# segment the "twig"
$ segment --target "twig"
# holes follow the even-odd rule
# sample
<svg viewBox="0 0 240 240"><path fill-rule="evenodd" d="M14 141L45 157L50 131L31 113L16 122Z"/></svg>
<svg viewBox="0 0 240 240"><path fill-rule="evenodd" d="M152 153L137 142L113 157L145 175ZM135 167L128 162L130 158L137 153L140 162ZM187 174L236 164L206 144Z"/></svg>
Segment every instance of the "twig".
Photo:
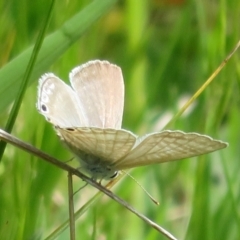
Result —
<svg viewBox="0 0 240 240"><path fill-rule="evenodd" d="M74 210L74 206L73 195L74 197L73 191L72 174L71 172L68 172L68 186L69 208L69 216L70 232L70 238L71 240L75 240L75 221Z"/></svg>

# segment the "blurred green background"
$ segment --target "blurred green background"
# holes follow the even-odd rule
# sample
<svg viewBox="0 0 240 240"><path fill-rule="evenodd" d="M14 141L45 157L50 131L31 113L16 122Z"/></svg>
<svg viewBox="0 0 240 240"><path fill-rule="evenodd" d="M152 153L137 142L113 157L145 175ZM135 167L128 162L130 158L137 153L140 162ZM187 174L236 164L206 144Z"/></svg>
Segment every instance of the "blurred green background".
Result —
<svg viewBox="0 0 240 240"><path fill-rule="evenodd" d="M122 69L125 81L125 106L123 128L130 130L139 135L154 131L160 131L188 98L192 96L224 59L240 39L240 0L203 1L185 0L168 0L84 1L56 1L47 35L60 31L61 35L53 34L51 41L46 41L39 60L35 66L29 87L26 93L14 127L14 135L64 161L70 159L72 155L63 146L57 137L52 127L36 110L37 79L49 70L68 82L68 75L72 68L89 60L104 59L119 65ZM125 176L112 191L127 201L139 211L169 231L179 239L240 239L240 217L239 213L240 185L240 147L240 75L239 50L232 58L221 73L196 101L189 111L175 122L171 129L199 132L230 143L229 147L218 152L196 158L135 169L130 173L161 203L156 207L134 181ZM0 166L0 239L44 239L68 218L67 173L60 170L8 144ZM14 99L29 59L23 51L34 45L50 5L49 1L8 0L0 2L0 39L1 43L0 64L0 127L4 128ZM166 239L162 235L124 208L104 195L76 221L76 234L78 239ZM93 187L87 186L75 195L75 210L90 200L96 191ZM66 24L70 19L81 11L85 11L77 21ZM57 236L57 239L69 239L69 229ZM85 183L74 177L74 189L76 190ZM73 165L78 166L75 159Z"/></svg>

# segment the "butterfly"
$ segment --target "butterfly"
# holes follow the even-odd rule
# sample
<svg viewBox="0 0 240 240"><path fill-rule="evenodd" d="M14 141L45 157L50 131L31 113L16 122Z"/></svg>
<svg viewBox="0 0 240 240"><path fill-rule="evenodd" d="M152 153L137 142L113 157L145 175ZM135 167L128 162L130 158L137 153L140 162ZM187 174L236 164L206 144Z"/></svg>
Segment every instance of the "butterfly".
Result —
<svg viewBox="0 0 240 240"><path fill-rule="evenodd" d="M147 134L140 137L127 130L121 129L124 103L124 83L121 68L106 61L95 60L88 62L73 69L70 74L70 79L71 87L65 83L52 73L45 74L39 79L37 106L38 111L45 117L47 121L53 124L57 133L70 150L75 154L80 163L82 170L88 174L94 179L110 179L116 177L119 171L135 167L183 159L208 153L227 147L228 144L219 140L215 140L208 136L195 133L185 133L179 130L173 131L168 130Z"/></svg>

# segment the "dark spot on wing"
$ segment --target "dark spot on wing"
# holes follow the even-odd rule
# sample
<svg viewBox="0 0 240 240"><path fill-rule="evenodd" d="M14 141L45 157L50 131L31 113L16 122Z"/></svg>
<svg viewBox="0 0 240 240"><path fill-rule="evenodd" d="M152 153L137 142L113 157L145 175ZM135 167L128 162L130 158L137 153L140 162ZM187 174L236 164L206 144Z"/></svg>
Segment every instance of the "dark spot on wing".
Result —
<svg viewBox="0 0 240 240"><path fill-rule="evenodd" d="M66 128L67 131L75 131L75 129L73 128Z"/></svg>
<svg viewBox="0 0 240 240"><path fill-rule="evenodd" d="M41 107L42 111L46 112L47 110L47 109L46 105L42 104Z"/></svg>

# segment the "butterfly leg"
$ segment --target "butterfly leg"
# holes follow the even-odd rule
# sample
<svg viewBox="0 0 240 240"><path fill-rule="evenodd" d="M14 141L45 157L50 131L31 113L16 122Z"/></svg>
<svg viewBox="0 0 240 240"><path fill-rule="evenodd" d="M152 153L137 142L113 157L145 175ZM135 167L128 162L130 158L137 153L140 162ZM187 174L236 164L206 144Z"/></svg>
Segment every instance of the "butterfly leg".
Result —
<svg viewBox="0 0 240 240"><path fill-rule="evenodd" d="M74 192L73 196L74 195L80 191L88 185L88 183L86 183L75 192Z"/></svg>

